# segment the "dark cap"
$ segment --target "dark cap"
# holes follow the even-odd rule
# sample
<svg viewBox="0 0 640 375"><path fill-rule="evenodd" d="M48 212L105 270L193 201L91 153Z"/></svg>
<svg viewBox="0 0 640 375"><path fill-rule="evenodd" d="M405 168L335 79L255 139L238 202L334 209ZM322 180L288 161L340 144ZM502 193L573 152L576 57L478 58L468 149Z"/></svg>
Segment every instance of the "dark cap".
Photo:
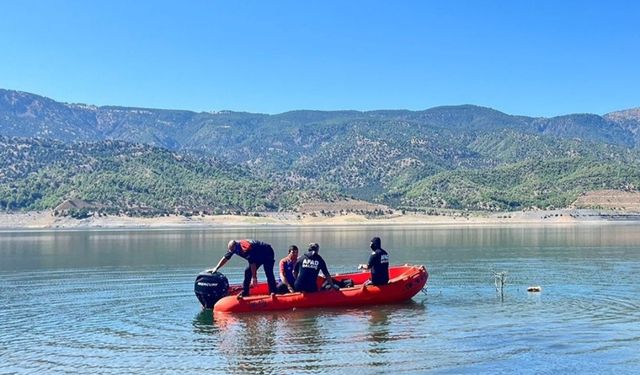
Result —
<svg viewBox="0 0 640 375"><path fill-rule="evenodd" d="M320 247L318 243L310 243L308 249L308 251L314 252L318 252Z"/></svg>

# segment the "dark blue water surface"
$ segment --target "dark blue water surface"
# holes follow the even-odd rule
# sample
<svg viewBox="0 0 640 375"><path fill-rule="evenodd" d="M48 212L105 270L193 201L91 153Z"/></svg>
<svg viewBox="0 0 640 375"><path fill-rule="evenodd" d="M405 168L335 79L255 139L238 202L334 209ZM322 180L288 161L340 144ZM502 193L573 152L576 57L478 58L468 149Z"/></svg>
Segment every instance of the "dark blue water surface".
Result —
<svg viewBox="0 0 640 375"><path fill-rule="evenodd" d="M640 373L640 226L631 224L597 226L480 228L404 227L290 228L261 227L206 230L76 231L59 232L0 232L0 373L115 373L209 373L231 374L378 373ZM202 311L192 291L196 273L217 263L229 239L251 237L272 243L281 257L289 244L319 243L331 272L348 272L367 260L369 240L374 234L382 237L383 245L391 254L392 263L426 264L430 272L427 292L404 304L345 309L320 309L213 317L210 311ZM222 270L232 282L240 282L245 262L234 257ZM503 296L495 291L494 272L508 272ZM529 285L541 285L542 293L527 293Z"/></svg>

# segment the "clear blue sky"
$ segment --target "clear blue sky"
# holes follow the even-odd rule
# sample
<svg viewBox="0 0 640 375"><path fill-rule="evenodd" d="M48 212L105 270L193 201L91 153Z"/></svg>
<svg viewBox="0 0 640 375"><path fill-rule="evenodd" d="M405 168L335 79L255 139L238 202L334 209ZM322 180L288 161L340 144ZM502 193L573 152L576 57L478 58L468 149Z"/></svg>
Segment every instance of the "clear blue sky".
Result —
<svg viewBox="0 0 640 375"><path fill-rule="evenodd" d="M0 88L32 92L67 102L208 111L225 109L273 114L296 109L406 109L419 110L441 105L474 104L491 107L512 114L543 116L585 112L602 114L610 111L640 106L640 5L635 1L471 1L201 1L6 1L0 3Z"/></svg>

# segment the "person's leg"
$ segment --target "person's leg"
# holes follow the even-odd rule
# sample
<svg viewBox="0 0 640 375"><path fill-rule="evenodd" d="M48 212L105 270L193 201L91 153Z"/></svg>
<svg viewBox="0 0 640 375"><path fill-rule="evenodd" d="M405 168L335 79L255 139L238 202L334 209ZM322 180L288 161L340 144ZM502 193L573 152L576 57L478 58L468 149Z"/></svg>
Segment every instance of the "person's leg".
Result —
<svg viewBox="0 0 640 375"><path fill-rule="evenodd" d="M275 253L272 247L269 246L265 254L265 260L263 263L264 270L268 285L270 293L276 293L277 291L276 283L273 269L275 262Z"/></svg>
<svg viewBox="0 0 640 375"><path fill-rule="evenodd" d="M249 290L252 277L251 267L249 264L245 270L243 284L243 290L242 295L245 296L249 296Z"/></svg>
<svg viewBox="0 0 640 375"><path fill-rule="evenodd" d="M263 264L265 275L266 276L270 294L271 293L276 293L277 291L275 278L273 269L274 267L275 261L274 259L270 259Z"/></svg>

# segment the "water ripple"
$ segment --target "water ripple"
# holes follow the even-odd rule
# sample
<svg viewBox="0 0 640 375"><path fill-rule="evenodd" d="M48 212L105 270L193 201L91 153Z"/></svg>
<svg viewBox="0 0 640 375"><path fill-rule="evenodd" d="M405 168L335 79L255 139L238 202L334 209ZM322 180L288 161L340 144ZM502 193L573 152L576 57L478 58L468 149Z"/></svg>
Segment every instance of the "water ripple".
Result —
<svg viewBox="0 0 640 375"><path fill-rule="evenodd" d="M412 248L412 253L394 252L394 258L428 263L430 274L428 295L418 294L411 303L340 310L322 309L230 316L213 316L210 311L201 311L192 293L193 281L200 268L184 265L94 266L0 272L0 373L193 373L248 374L293 373L309 374L357 372L368 373L502 373L509 372L528 373L605 372L636 373L640 368L640 297L640 251L629 247L590 248L536 247L511 249L507 245L481 248L470 245L456 248ZM328 259L340 259L341 265L333 268L337 273L351 270L349 257L361 258L362 253L325 251ZM509 271L504 296L498 295L493 285L493 271ZM244 267L229 265L224 271L233 283L241 281ZM528 285L543 285L542 293L526 293ZM420 231L409 233L419 243ZM396 244L402 243L404 234L395 237Z"/></svg>

